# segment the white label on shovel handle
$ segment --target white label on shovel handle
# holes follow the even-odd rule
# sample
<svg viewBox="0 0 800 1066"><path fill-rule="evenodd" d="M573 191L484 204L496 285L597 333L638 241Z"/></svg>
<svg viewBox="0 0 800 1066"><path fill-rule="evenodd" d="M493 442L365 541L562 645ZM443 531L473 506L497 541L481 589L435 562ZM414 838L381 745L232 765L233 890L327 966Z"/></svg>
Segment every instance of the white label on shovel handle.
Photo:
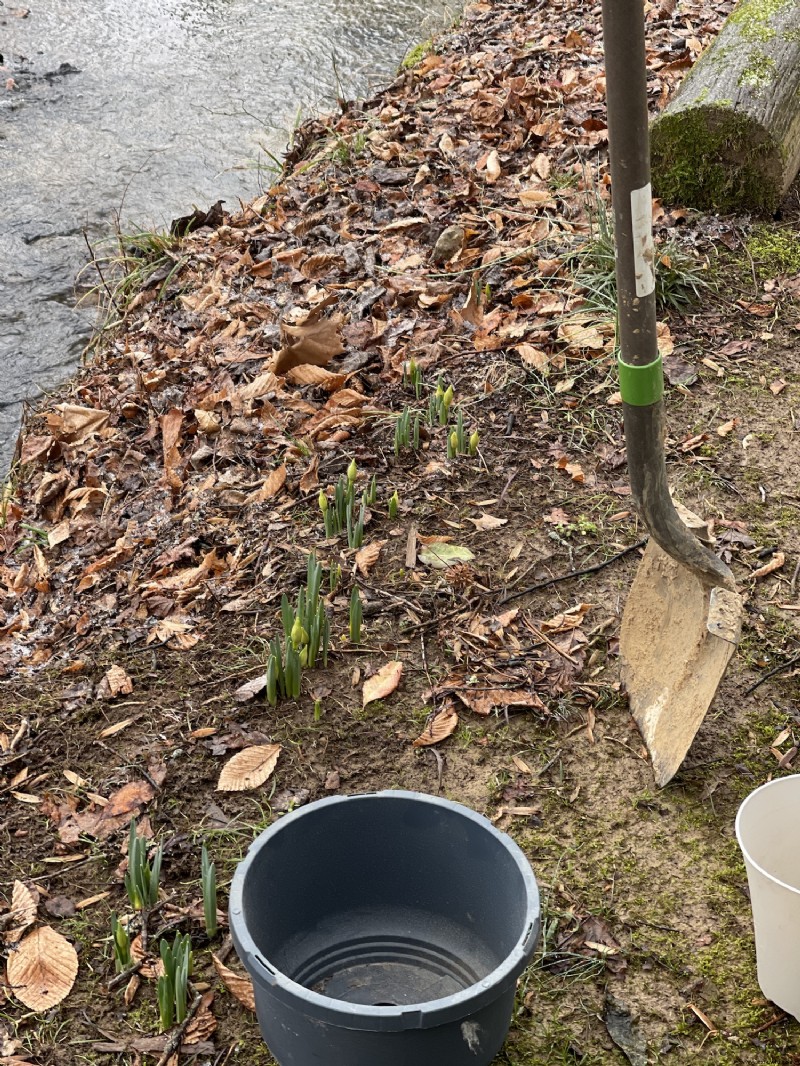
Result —
<svg viewBox="0 0 800 1066"><path fill-rule="evenodd" d="M652 232L652 196L651 183L642 188L630 191L636 294L638 298L648 296L655 291L655 256Z"/></svg>

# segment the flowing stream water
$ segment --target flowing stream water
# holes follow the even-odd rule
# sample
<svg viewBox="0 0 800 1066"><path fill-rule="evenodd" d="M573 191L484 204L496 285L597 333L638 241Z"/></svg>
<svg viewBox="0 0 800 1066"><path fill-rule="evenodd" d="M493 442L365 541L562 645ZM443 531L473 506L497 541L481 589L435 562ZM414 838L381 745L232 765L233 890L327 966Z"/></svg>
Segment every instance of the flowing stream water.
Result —
<svg viewBox="0 0 800 1066"><path fill-rule="evenodd" d="M87 258L86 235L91 242L112 233L115 215L125 227L164 228L195 205L206 208L221 197L230 208L272 183L267 167L282 152L297 115L328 108L336 95L361 96L396 69L405 52L442 23L446 0L269 0L28 0L0 1L0 391L0 477L12 457L23 402L53 388L75 369L94 318L75 309L75 278Z"/></svg>

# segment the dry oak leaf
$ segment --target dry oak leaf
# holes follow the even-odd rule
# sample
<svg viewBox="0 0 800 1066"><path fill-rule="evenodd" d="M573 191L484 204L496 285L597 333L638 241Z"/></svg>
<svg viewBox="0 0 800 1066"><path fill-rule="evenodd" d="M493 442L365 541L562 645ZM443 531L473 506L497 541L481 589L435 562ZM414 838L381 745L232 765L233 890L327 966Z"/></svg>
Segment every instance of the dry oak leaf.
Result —
<svg viewBox="0 0 800 1066"><path fill-rule="evenodd" d="M380 540L371 543L358 550L355 556L356 566L363 576L367 577L370 569L375 564L386 541Z"/></svg>
<svg viewBox="0 0 800 1066"><path fill-rule="evenodd" d="M366 707L370 702L384 698L398 688L403 672L403 663L399 661L391 661L386 664L364 683L362 694L362 706Z"/></svg>
<svg viewBox="0 0 800 1066"><path fill-rule="evenodd" d="M416 747L433 745L445 739L453 733L458 726L459 718L457 713L452 706L447 706L435 716L430 723L416 739L411 744Z"/></svg>
<svg viewBox="0 0 800 1066"><path fill-rule="evenodd" d="M108 700L113 699L122 694L130 694L133 689L133 681L122 666L114 665L105 674L98 685L97 694L98 698Z"/></svg>
<svg viewBox="0 0 800 1066"><path fill-rule="evenodd" d="M251 746L235 754L223 767L216 787L217 791L241 791L257 788L267 780L275 769L281 749L281 744L268 744Z"/></svg>
<svg viewBox="0 0 800 1066"><path fill-rule="evenodd" d="M72 989L78 970L78 957L74 947L66 938L47 926L41 926L28 935L9 956L7 967L8 984L16 997L31 1010L38 1012L48 1010L62 1001Z"/></svg>
<svg viewBox="0 0 800 1066"><path fill-rule="evenodd" d="M249 977L238 974L224 965L217 955L212 953L212 959L218 976L229 993L250 1011L255 1012L255 1001L253 985Z"/></svg>

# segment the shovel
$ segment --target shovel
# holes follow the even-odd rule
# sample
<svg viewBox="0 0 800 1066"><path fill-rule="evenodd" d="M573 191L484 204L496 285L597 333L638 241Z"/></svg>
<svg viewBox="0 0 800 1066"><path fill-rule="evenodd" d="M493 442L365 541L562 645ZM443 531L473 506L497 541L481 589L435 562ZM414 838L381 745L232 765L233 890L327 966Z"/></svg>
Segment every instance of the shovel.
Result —
<svg viewBox="0 0 800 1066"><path fill-rule="evenodd" d="M664 452L663 370L657 344L655 293L655 257L653 240L643 0L602 0L610 155L615 231L619 345L619 376L632 496L651 535L624 609L620 641L622 679L633 713L651 757L656 783L661 787L671 780L685 757L711 703L740 636L742 605L731 570L712 552L706 523L673 503L668 489Z"/></svg>

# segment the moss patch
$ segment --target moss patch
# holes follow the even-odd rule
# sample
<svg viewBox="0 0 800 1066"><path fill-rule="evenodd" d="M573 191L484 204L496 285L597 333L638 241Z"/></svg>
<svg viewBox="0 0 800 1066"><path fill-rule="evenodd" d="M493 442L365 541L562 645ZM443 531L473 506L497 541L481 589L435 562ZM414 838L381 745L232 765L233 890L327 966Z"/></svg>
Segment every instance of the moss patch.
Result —
<svg viewBox="0 0 800 1066"><path fill-rule="evenodd" d="M752 210L773 211L780 197L782 166L778 146L768 140L747 116L716 103L713 107L689 107L672 114L665 114L652 125L651 138L653 184L655 193L668 202L688 203L699 208L723 211Z"/></svg>
<svg viewBox="0 0 800 1066"><path fill-rule="evenodd" d="M747 241L747 250L758 267L768 276L784 273L800 273L800 247L794 230L778 229L768 226L759 226Z"/></svg>

